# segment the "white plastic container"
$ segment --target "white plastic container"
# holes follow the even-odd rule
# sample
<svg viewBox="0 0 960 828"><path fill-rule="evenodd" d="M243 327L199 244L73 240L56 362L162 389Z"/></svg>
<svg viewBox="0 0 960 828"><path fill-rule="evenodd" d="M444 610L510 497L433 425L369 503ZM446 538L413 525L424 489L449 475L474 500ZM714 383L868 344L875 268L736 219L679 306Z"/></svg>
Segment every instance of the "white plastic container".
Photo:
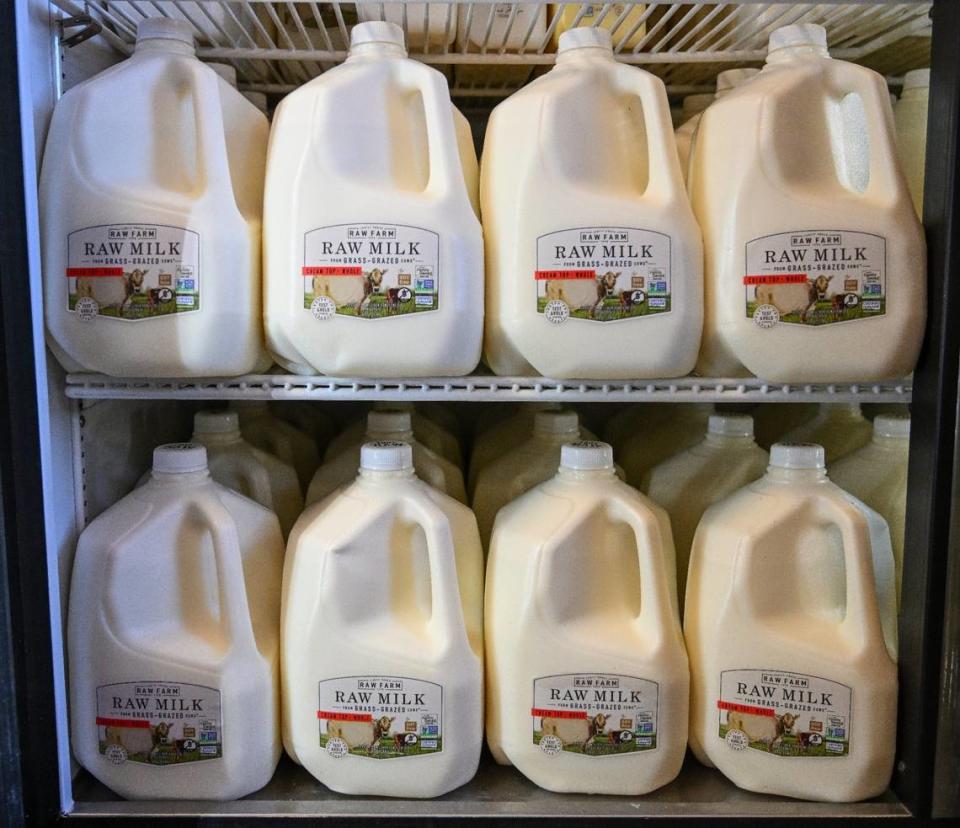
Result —
<svg viewBox="0 0 960 828"><path fill-rule="evenodd" d="M411 445L414 468L418 478L463 503L468 502L462 473L458 467L415 439L410 413L402 411L372 411L367 416L364 442L393 441ZM357 444L348 448L325 461L317 470L310 484L306 498L307 506L327 497L335 490L354 481L360 464L362 444Z"/></svg>
<svg viewBox="0 0 960 828"><path fill-rule="evenodd" d="M485 361L499 375L540 375L563 378L628 378L684 375L694 367L702 318L702 252L699 233L680 176L664 84L651 73L616 62L606 29L576 28L562 34L556 66L496 107L488 123L481 174L481 199L487 255L487 295L485 329Z"/></svg>
<svg viewBox="0 0 960 828"><path fill-rule="evenodd" d="M895 126L900 160L910 190L917 215L922 217L924 185L930 70L926 69L911 70L905 74L901 97L894 105Z"/></svg>
<svg viewBox="0 0 960 828"><path fill-rule="evenodd" d="M192 441L206 448L210 476L218 483L233 489L265 506L277 515L285 539L303 510L303 498L296 471L293 466L245 441L241 435L237 413L233 411L202 411L195 414Z"/></svg>
<svg viewBox="0 0 960 828"><path fill-rule="evenodd" d="M48 134L40 183L40 202L46 324L52 349L67 369L97 371L116 376L239 375L269 363L264 353L261 314L260 251L263 174L269 124L260 112L195 57L191 26L181 21L151 17L140 22L135 53L128 59L67 92L57 104Z"/></svg>
<svg viewBox="0 0 960 828"><path fill-rule="evenodd" d="M618 459L626 475L626 481L637 488L641 488L647 471L676 454L699 443L707 429L709 418L714 412L713 404L683 403L673 406L670 415L664 419L657 418L638 429L624 444L618 455Z"/></svg>
<svg viewBox="0 0 960 828"><path fill-rule="evenodd" d="M690 165L690 196L704 236L706 303L703 348L696 368L700 375L722 377L754 375L775 382L836 382L904 377L912 371L919 352L926 318L926 253L924 239L897 156L886 81L872 70L828 57L824 28L810 23L777 28L771 35L767 62L760 75L716 101L702 116Z"/></svg>
<svg viewBox="0 0 960 828"><path fill-rule="evenodd" d="M552 791L633 795L645 794L671 781L679 772L686 750L689 674L677 610L670 523L664 510L617 479L608 444L581 442L564 445L558 473L503 509L497 518L488 562L485 619L487 658L487 739L495 759L511 763L535 783Z"/></svg>
<svg viewBox="0 0 960 828"><path fill-rule="evenodd" d="M479 360L483 310L483 261L481 229L469 198L446 81L439 73L406 57L401 28L387 22L369 22L353 27L349 59L287 96L276 110L270 144L265 200L265 322L269 344L279 363L293 371L370 376L446 376L470 373Z"/></svg>
<svg viewBox="0 0 960 828"><path fill-rule="evenodd" d="M312 437L289 423L272 415L267 401L233 401L230 407L238 414L242 434L245 440L254 446L275 456L295 469L302 489L305 491L313 475L320 463L320 455L316 444Z"/></svg>
<svg viewBox="0 0 960 828"><path fill-rule="evenodd" d="M652 500L665 509L670 519L676 552L677 588L681 611L683 607L691 547L696 529L706 509L751 482L763 476L769 461L768 454L754 442L752 418L746 415L716 414L709 417L706 437L696 445L658 464L645 474L640 487Z"/></svg>
<svg viewBox="0 0 960 828"><path fill-rule="evenodd" d="M901 594L906 508L910 428L910 418L881 415L873 420L873 435L870 443L844 457L830 467L830 476L834 483L860 500L884 517L889 526L895 563L898 606Z"/></svg>
<svg viewBox="0 0 960 828"><path fill-rule="evenodd" d="M283 539L275 514L210 479L204 447L192 444L171 444L155 449L152 479L97 517L80 536L73 570L68 622L71 740L74 756L91 774L116 793L130 799L235 799L259 789L270 780L280 756L279 705L279 621Z"/></svg>
<svg viewBox="0 0 960 828"><path fill-rule="evenodd" d="M699 759L714 765L738 786L752 791L822 801L855 801L880 795L888 785L894 762L897 705L896 608L893 556L885 520L827 480L821 447L780 443L772 447L769 474L706 512L694 540L687 590L684 626L691 671L690 745Z"/></svg>
<svg viewBox="0 0 960 828"><path fill-rule="evenodd" d="M870 421L864 417L858 403L842 403L836 404L822 403L816 416L782 435L779 442L792 443L814 443L823 447L827 463L831 465L839 459L868 444L873 434L873 427Z"/></svg>
<svg viewBox="0 0 960 828"><path fill-rule="evenodd" d="M360 477L335 497L306 511L291 536L284 576L283 639L283 702L286 742L300 763L330 789L343 793L411 797L435 797L466 783L478 769L483 727L482 554L474 517L466 507L415 478L409 444L386 442L363 445Z"/></svg>

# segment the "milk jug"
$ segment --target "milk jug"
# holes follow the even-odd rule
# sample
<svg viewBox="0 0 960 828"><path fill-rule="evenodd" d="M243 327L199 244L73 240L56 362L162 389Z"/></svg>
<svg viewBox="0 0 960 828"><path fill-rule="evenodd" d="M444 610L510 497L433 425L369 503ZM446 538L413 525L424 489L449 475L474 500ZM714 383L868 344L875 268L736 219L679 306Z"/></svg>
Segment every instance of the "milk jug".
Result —
<svg viewBox="0 0 960 828"><path fill-rule="evenodd" d="M450 462L458 466L463 462L462 451L459 441L454 434L411 404L400 401L376 402L373 410L387 412L408 412L415 438L422 444ZM356 421L346 428L331 441L327 449L325 456L328 461L348 449L359 451L360 445L366 441L367 422L365 418Z"/></svg>
<svg viewBox="0 0 960 828"><path fill-rule="evenodd" d="M652 74L615 61L608 30L576 27L561 35L556 67L497 106L488 123L481 174L481 198L487 254L487 296L485 328L485 361L499 375L535 374L563 378L627 378L685 375L694 366L702 317L701 242L680 176L664 83Z"/></svg>
<svg viewBox="0 0 960 828"><path fill-rule="evenodd" d="M853 452L869 443L873 432L873 426L862 414L860 405L856 403L822 403L816 416L786 433L779 440L786 443L804 442L815 443L823 447L827 463L832 465L835 461Z"/></svg>
<svg viewBox="0 0 960 828"><path fill-rule="evenodd" d="M879 515L827 480L822 448L813 445L774 444L768 474L705 512L694 541L687 588L684 626L691 671L690 745L697 757L713 765L738 786L752 791L824 801L855 801L879 795L888 785L894 761L897 704L896 607L893 559L887 525Z"/></svg>
<svg viewBox="0 0 960 828"><path fill-rule="evenodd" d="M463 503L467 501L462 471L458 467L416 440L411 424L411 414L403 411L372 411L366 416L366 442L393 441L410 444L416 475L422 480ZM323 499L336 489L355 480L361 457L361 444L357 444L328 459L317 470L310 484L306 498L308 505Z"/></svg>
<svg viewBox="0 0 960 828"><path fill-rule="evenodd" d="M195 414L192 441L206 448L210 476L218 483L233 489L265 506L277 515L285 539L303 509L303 498L296 472L293 466L264 451L256 448L242 438L237 413L233 411L202 411Z"/></svg>
<svg viewBox="0 0 960 828"><path fill-rule="evenodd" d="M706 509L751 482L763 476L768 464L768 454L753 440L753 421L746 415L716 414L709 417L707 433L703 441L656 465L645 474L640 488L669 514L676 552L677 586L682 613L691 546L697 526Z"/></svg>
<svg viewBox="0 0 960 828"><path fill-rule="evenodd" d="M922 216L924 184L930 69L918 69L905 73L902 93L894 108L896 134L901 164L913 199L914 206L918 216Z"/></svg>
<svg viewBox="0 0 960 828"><path fill-rule="evenodd" d="M879 416L874 419L872 442L847 455L830 467L830 476L834 483L860 500L883 516L889 525L895 565L898 606L901 592L903 562L910 427L910 417Z"/></svg>
<svg viewBox="0 0 960 828"><path fill-rule="evenodd" d="M485 619L487 658L487 740L495 759L512 764L535 783L552 791L641 795L668 783L678 774L686 751L689 675L677 610L670 525L666 512L616 478L610 446L595 442L564 444L558 473L504 508L497 518L488 562Z"/></svg>
<svg viewBox="0 0 960 828"><path fill-rule="evenodd" d="M269 151L265 201L265 321L269 344L281 364L294 371L380 376L446 376L470 373L479 360L483 310L483 259L481 230L467 191L447 85L440 73L407 58L401 28L386 22L367 22L353 27L349 59L287 96L276 110Z"/></svg>
<svg viewBox="0 0 960 828"><path fill-rule="evenodd" d="M306 490L320 462L320 456L316 444L312 438L289 423L276 417L271 413L267 401L232 401L231 408L238 414L241 431L245 440L254 446L275 456L295 469L302 489Z"/></svg>
<svg viewBox="0 0 960 828"><path fill-rule="evenodd" d="M284 548L275 514L211 479L203 446L183 443L161 446L154 451L152 479L100 515L81 534L74 563L68 621L71 739L74 756L91 774L117 794L132 799L234 799L258 790L270 780L280 756L278 677L280 592Z"/></svg>
<svg viewBox="0 0 960 828"><path fill-rule="evenodd" d="M519 446L499 457L480 470L477 476L471 505L476 516L484 549L488 547L494 520L499 509L536 485L555 476L559 463L562 444L580 440L578 415L572 411L541 411L535 413L532 434Z"/></svg>
<svg viewBox="0 0 960 828"><path fill-rule="evenodd" d="M292 533L284 574L283 639L283 710L291 748L300 763L330 789L343 793L411 797L436 797L471 780L478 767L483 727L482 556L475 520L469 509L414 477L411 447L406 443L380 442L363 445L359 478L336 496L307 510Z"/></svg>
<svg viewBox="0 0 960 828"><path fill-rule="evenodd" d="M572 28L597 26L610 30L614 42L619 49L632 50L642 42L646 33L645 16L645 6L637 3L556 3L550 5L551 17L556 20L553 29L552 43L555 49L558 45L559 38L562 33Z"/></svg>
<svg viewBox="0 0 960 828"><path fill-rule="evenodd" d="M140 21L136 49L129 59L67 92L56 106L48 135L40 184L40 201L46 323L52 349L68 369L97 371L116 376L168 376L239 375L265 364L261 316L260 249L263 171L269 123L248 101L195 57L192 28L182 21L153 17Z"/></svg>
<svg viewBox="0 0 960 828"><path fill-rule="evenodd" d="M686 180L688 170L688 165L692 144L702 111L700 110L681 125L675 132L675 137L682 174ZM739 68L724 71L719 73L716 80L716 93L715 98L720 98L737 86L742 84L758 74L760 70L749 68Z"/></svg>
<svg viewBox="0 0 960 828"><path fill-rule="evenodd" d="M782 403L772 404L762 403L753 408L751 413L754 423L754 434L757 444L767 449L784 435L793 429L813 419L818 413L818 405L814 403Z"/></svg>
<svg viewBox="0 0 960 828"><path fill-rule="evenodd" d="M904 377L912 371L921 345L926 313L926 254L924 240L898 160L886 81L871 69L829 58L824 29L811 23L782 27L771 33L766 64L760 74L715 102L701 117L690 165L690 194L704 236L706 301L703 348L696 369L703 376L728 377L752 374L773 382L836 382Z"/></svg>
<svg viewBox="0 0 960 828"><path fill-rule="evenodd" d="M701 441L707 428L710 415L714 413L713 404L683 403L672 406L672 413L666 419L657 419L638 430L624 443L618 459L625 472L627 482L639 489L642 485L647 471L670 457L693 446Z"/></svg>

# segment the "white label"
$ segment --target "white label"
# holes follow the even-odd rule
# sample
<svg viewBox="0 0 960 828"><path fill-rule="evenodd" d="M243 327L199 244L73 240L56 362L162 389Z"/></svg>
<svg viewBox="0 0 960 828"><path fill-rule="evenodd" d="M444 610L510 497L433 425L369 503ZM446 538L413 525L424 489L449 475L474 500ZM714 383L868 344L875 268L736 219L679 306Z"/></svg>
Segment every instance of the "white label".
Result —
<svg viewBox="0 0 960 828"><path fill-rule="evenodd" d="M93 226L69 233L66 276L68 280L68 309L85 322L98 317L134 321L200 310L200 236L196 232L175 226L130 223Z"/></svg>
<svg viewBox="0 0 960 828"><path fill-rule="evenodd" d="M537 295L537 309L551 323L558 324L570 318L601 322L619 321L670 312L671 306L671 239L668 235L636 228L593 227L567 229L538 237L535 278Z"/></svg>
<svg viewBox="0 0 960 828"><path fill-rule="evenodd" d="M401 315L434 311L439 308L439 235L433 231L397 224L358 223L322 227L307 232L304 237L304 255L301 276L303 287L303 305L320 321L340 315L366 319L382 319Z"/></svg>
<svg viewBox="0 0 960 828"><path fill-rule="evenodd" d="M746 244L746 272L743 278L746 314L760 329L770 329L781 323L815 326L860 320L885 315L885 285L886 252L884 237L862 232L830 230L779 233L752 240Z"/></svg>
<svg viewBox="0 0 960 828"><path fill-rule="evenodd" d="M800 757L835 757L849 755L849 743L852 691L848 686L820 677L783 671L750 669L725 671L721 673L720 697L717 702L719 714L719 735L732 750L754 749L779 756Z"/></svg>
<svg viewBox="0 0 960 828"><path fill-rule="evenodd" d="M657 749L658 687L656 682L631 676L601 673L578 673L548 676L535 679L532 715L533 741L546 755L556 755L565 751L593 757L606 757Z"/></svg>
<svg viewBox="0 0 960 828"><path fill-rule="evenodd" d="M342 758L350 755L376 759L388 759L436 753L442 751L442 686L432 682L393 676L351 676L320 681L318 715L321 747L333 758Z"/></svg>
<svg viewBox="0 0 960 828"><path fill-rule="evenodd" d="M214 688L177 682L144 681L105 685L97 688L96 722L100 753L113 763L120 764L127 761L162 766L217 759L223 757L223 741L220 691Z"/></svg>

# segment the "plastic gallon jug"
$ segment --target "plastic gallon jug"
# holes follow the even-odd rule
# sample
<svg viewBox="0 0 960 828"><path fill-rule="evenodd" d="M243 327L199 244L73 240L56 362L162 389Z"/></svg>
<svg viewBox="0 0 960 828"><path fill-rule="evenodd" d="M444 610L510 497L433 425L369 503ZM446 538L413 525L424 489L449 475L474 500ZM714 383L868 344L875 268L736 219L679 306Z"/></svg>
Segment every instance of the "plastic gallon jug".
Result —
<svg viewBox="0 0 960 828"><path fill-rule="evenodd" d="M328 788L341 793L413 797L436 797L470 780L478 768L483 727L482 556L475 520L469 509L415 478L410 445L394 441L363 445L359 478L336 496L307 510L292 533L284 575L283 640L283 709L290 745L297 759Z"/></svg>
<svg viewBox="0 0 960 828"><path fill-rule="evenodd" d="M904 545L910 428L910 417L879 416L874 419L872 442L849 454L830 467L830 476L834 483L860 500L883 516L889 525L896 572L898 606L901 591Z"/></svg>
<svg viewBox="0 0 960 828"><path fill-rule="evenodd" d="M684 122L675 132L676 143L682 174L686 180L690 154L696 130L700 120L701 110ZM720 98L737 86L741 85L759 73L759 69L747 68L739 68L724 71L719 73L716 80L716 93L715 98Z"/></svg>
<svg viewBox="0 0 960 828"><path fill-rule="evenodd" d="M748 415L716 414L709 417L707 433L703 441L658 464L645 474L640 488L654 501L666 510L670 518L676 551L677 589L682 613L691 547L696 529L706 509L751 482L763 476L769 461L768 454L755 443L753 436L753 421Z"/></svg>
<svg viewBox="0 0 960 828"><path fill-rule="evenodd" d="M859 404L836 404L822 403L815 417L791 430L780 438L780 442L793 443L816 443L824 448L827 463L831 465L837 460L868 444L873 433L873 425L862 414Z"/></svg>
<svg viewBox="0 0 960 828"><path fill-rule="evenodd" d="M261 316L260 247L264 160L268 134L268 122L247 100L195 57L191 26L181 21L150 17L140 22L135 53L128 59L65 93L55 108L46 145L40 185L40 200L46 321L52 349L66 366L121 376L239 375L265 363Z"/></svg>
<svg viewBox="0 0 960 828"><path fill-rule="evenodd" d="M479 361L483 311L483 258L481 228L469 199L446 80L437 72L406 57L401 28L387 22L368 22L353 27L349 59L284 98L275 114L269 152L265 202L265 321L269 343L279 362L292 370L376 376L443 376L468 374Z"/></svg>
<svg viewBox="0 0 960 828"><path fill-rule="evenodd" d="M703 347L696 371L704 376L727 377L752 374L774 382L837 382L904 377L912 371L921 345L926 315L926 253L924 239L897 156L886 81L871 69L829 58L824 29L811 23L782 27L771 33L767 61L760 75L716 101L702 116L690 165L690 194L704 236L706 304Z"/></svg>
<svg viewBox="0 0 960 828"><path fill-rule="evenodd" d="M813 419L818 413L818 405L814 403L785 403L771 404L761 403L753 408L751 413L754 423L754 434L756 441L762 448L767 449L774 443L779 441L782 436L797 427Z"/></svg>
<svg viewBox="0 0 960 828"><path fill-rule="evenodd" d="M614 43L621 49L631 50L642 42L646 33L645 16L645 5L633 3L556 3L550 5L551 18L556 19L553 30L552 42L555 49L563 32L576 27L601 27L610 31Z"/></svg>
<svg viewBox="0 0 960 828"><path fill-rule="evenodd" d="M599 442L564 444L558 473L504 508L497 517L488 564L485 618L487 657L487 740L496 759L510 762L535 783L552 791L641 795L668 783L679 773L687 746L689 671L677 612L670 523L664 510L616 478L610 446Z"/></svg>
<svg viewBox="0 0 960 828"><path fill-rule="evenodd" d="M684 626L691 671L690 744L698 758L714 765L738 786L752 791L824 801L855 801L880 795L891 777L895 748L897 689L894 564L887 527L883 518L827 480L822 449L812 445L774 444L768 475L706 511L694 540L687 589Z"/></svg>
<svg viewBox="0 0 960 828"><path fill-rule="evenodd" d="M905 74L902 94L894 107L896 133L900 160L913 200L914 206L918 216L922 216L924 184L928 105L930 73L929 69L911 70Z"/></svg>
<svg viewBox="0 0 960 828"><path fill-rule="evenodd" d="M713 404L684 403L673 406L671 415L664 419L656 419L640 428L623 444L618 459L625 472L627 482L638 488L642 486L646 472L667 459L701 442L708 427L709 418L714 412Z"/></svg>
<svg viewBox="0 0 960 828"><path fill-rule="evenodd" d="M417 441L445 459L459 467L463 463L462 449L456 436L435 420L415 408L414 404L398 401L376 402L373 410L385 412L407 412ZM352 449L358 452L362 443L367 441L368 422L365 417L357 420L332 439L328 446L325 456L328 461L347 450Z"/></svg>
<svg viewBox="0 0 960 828"><path fill-rule="evenodd" d="M462 472L458 467L416 440L411 424L411 416L408 412L396 411L372 411L366 417L366 442L391 441L407 443L411 445L414 467L417 477L464 504L467 500ZM317 470L310 484L306 499L308 505L324 499L334 490L355 480L361 457L361 444L350 447L324 462Z"/></svg>
<svg viewBox="0 0 960 828"><path fill-rule="evenodd" d="M122 797L140 799L235 799L259 789L270 780L280 756L278 679L280 592L284 545L275 514L211 479L203 446L180 443L155 449L152 479L101 514L81 534L74 563L68 620L71 738L74 756L93 776Z"/></svg>
<svg viewBox="0 0 960 828"><path fill-rule="evenodd" d="M242 436L252 445L275 456L294 467L302 489L305 491L320 462L320 456L316 444L312 438L289 423L274 416L271 412L266 401L232 401L230 407L238 413Z"/></svg>
<svg viewBox="0 0 960 828"><path fill-rule="evenodd" d="M607 29L575 28L562 34L556 66L496 107L488 122L481 174L481 198L487 254L487 312L485 324L485 361L499 375L528 375L532 372L558 378L627 378L686 375L694 366L702 317L701 239L680 176L664 83L648 72L616 62Z"/></svg>
<svg viewBox="0 0 960 828"><path fill-rule="evenodd" d="M276 513L285 539L303 509L303 498L297 474L293 466L245 441L241 435L237 413L233 411L201 411L195 415L192 441L206 448L210 476L217 482L241 493Z"/></svg>

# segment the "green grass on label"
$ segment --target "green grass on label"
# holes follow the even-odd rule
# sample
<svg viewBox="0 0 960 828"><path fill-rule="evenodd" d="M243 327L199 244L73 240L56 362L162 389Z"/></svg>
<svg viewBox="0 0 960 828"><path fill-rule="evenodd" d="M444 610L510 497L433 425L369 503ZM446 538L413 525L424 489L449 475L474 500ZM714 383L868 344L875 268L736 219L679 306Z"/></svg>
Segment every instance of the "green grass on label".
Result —
<svg viewBox="0 0 960 828"><path fill-rule="evenodd" d="M603 756L646 751L655 749L657 745L657 739L656 734L633 735L633 739L626 742L614 741L610 734L599 735L584 751L582 744L577 743L565 744L562 749L566 752L584 754L590 756ZM543 732L535 730L533 736L534 743L539 745ZM650 744L640 745L636 739L651 738Z"/></svg>
<svg viewBox="0 0 960 828"><path fill-rule="evenodd" d="M777 755L789 757L841 757L849 754L849 745L846 741L832 740L832 744L843 744L843 752L837 752L827 749L827 741L825 740L819 745L809 745L804 749L796 735L786 735L772 752L768 743L764 741L750 741L749 748L767 752L771 752ZM720 739L725 738L728 728L725 724L720 724Z"/></svg>
<svg viewBox="0 0 960 828"><path fill-rule="evenodd" d="M596 321L613 321L669 312L671 308L671 297L658 297L651 298L663 298L665 302L664 307L653 308L649 306L649 300L624 308L617 297L608 298L595 308L590 307L571 309L570 318L585 319ZM549 300L542 296L537 299L537 309L539 313L544 313Z"/></svg>
<svg viewBox="0 0 960 828"><path fill-rule="evenodd" d="M885 298L879 298L880 309L875 311L865 311L863 305L863 300L854 307L844 307L838 311L834 308L831 300L822 300L817 302L816 308L811 310L804 321L799 313L790 313L780 317L780 322L790 324L804 324L810 326L818 326L878 316L885 314ZM746 311L747 317L752 319L758 302L751 300L747 302Z"/></svg>

